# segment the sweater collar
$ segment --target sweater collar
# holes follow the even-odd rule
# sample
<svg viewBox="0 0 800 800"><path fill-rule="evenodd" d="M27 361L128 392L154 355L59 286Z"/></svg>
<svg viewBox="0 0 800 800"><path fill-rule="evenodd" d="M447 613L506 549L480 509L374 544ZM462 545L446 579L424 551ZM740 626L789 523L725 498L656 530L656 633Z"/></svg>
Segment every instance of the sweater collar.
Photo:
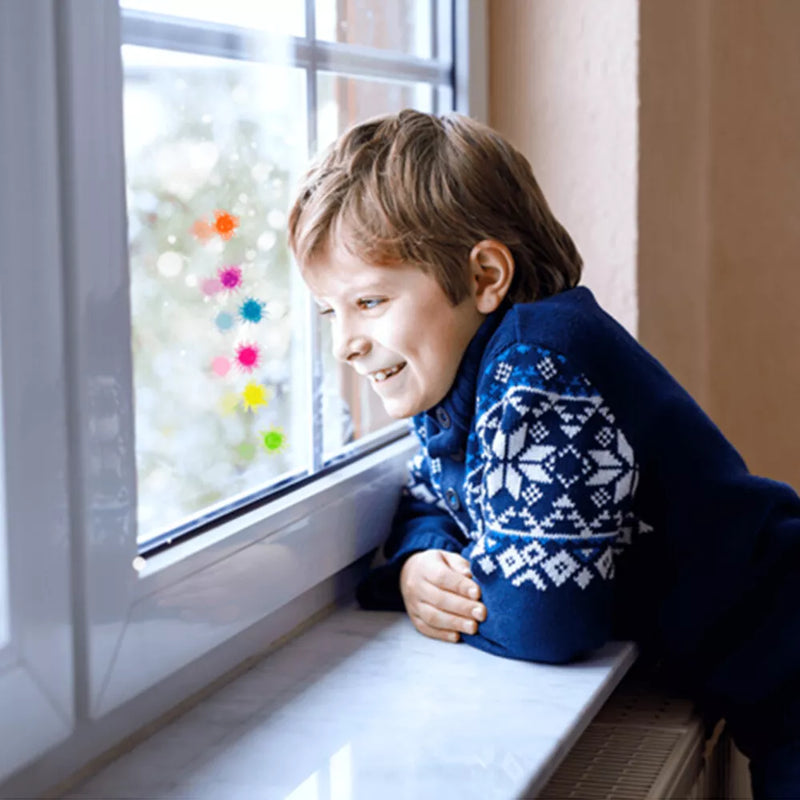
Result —
<svg viewBox="0 0 800 800"><path fill-rule="evenodd" d="M453 383L445 398L435 406L413 418L415 426L423 431L429 455L434 458L449 455L464 450L475 409L476 392L480 366L486 347L511 305L504 301L499 308L485 319L471 340L463 356Z"/></svg>

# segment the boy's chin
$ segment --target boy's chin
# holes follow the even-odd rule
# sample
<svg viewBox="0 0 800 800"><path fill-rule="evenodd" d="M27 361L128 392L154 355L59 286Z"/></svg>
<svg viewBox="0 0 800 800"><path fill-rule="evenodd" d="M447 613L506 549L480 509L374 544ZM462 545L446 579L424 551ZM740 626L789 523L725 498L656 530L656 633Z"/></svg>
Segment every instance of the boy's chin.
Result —
<svg viewBox="0 0 800 800"><path fill-rule="evenodd" d="M437 404L409 403L394 399L381 398L384 409L388 416L396 420L409 419L432 408Z"/></svg>
<svg viewBox="0 0 800 800"><path fill-rule="evenodd" d="M388 403L384 401L383 404L384 409L388 416L396 420L407 419L419 413L412 409L406 409L398 406L392 403Z"/></svg>
<svg viewBox="0 0 800 800"><path fill-rule="evenodd" d="M417 408L415 404L406 402L399 398L388 398L380 397L384 410L388 416L395 420L408 419L425 410L422 408Z"/></svg>

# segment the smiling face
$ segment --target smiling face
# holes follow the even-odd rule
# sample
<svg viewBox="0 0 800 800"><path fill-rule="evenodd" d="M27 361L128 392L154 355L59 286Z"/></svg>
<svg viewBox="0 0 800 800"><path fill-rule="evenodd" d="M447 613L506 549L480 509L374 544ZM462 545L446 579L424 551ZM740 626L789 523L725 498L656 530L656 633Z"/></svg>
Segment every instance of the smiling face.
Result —
<svg viewBox="0 0 800 800"><path fill-rule="evenodd" d="M340 245L334 245L330 252L303 266L302 275L323 315L332 324L333 355L368 378L372 387L381 399L387 413L394 418L410 417L433 407L445 397L453 383L464 352L485 317L473 293L458 305L453 307L436 280L416 266L408 264L381 266L367 264Z"/></svg>

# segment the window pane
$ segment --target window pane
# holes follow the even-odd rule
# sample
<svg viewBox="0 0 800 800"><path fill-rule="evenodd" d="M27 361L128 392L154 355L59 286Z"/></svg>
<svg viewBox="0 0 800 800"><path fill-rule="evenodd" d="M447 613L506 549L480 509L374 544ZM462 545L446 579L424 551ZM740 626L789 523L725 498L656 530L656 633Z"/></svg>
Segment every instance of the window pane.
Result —
<svg viewBox="0 0 800 800"><path fill-rule="evenodd" d="M342 132L355 123L373 116L399 111L405 108L413 108L426 112L434 112L434 87L429 84L351 78L329 73L319 73L318 78L318 134L321 148L336 139Z"/></svg>
<svg viewBox="0 0 800 800"><path fill-rule="evenodd" d="M128 46L123 46L126 160L129 228L140 543L304 470L309 446L304 328L305 297L290 263L286 242L286 212L290 193L307 161L305 78L303 70Z"/></svg>
<svg viewBox="0 0 800 800"><path fill-rule="evenodd" d="M226 0L222 3L216 0L120 0L121 8L180 17L187 19L244 27L284 35L305 36L305 8L303 2L289 2L281 0Z"/></svg>
<svg viewBox="0 0 800 800"><path fill-rule="evenodd" d="M316 0L316 37L321 40L367 46L396 51L429 59L432 55L433 28L432 23L433 5L432 0L356 0Z"/></svg>
<svg viewBox="0 0 800 800"><path fill-rule="evenodd" d="M323 146L334 140L338 135L355 122L380 114L393 112L410 106L423 111L433 111L434 89L431 85L418 83L413 84L351 78L327 74L318 74L318 120L320 141ZM330 459L341 446L361 438L394 422L385 412L379 398L369 385L368 380L358 376L352 368L335 360L331 351L331 334L329 322L325 318L320 323L323 367L324 456Z"/></svg>

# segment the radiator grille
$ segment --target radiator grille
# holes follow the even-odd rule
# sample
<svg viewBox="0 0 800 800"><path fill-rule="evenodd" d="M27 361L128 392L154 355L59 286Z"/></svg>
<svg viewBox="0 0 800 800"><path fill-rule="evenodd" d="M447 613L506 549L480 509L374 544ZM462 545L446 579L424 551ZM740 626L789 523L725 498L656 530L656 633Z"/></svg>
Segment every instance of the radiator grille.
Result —
<svg viewBox="0 0 800 800"><path fill-rule="evenodd" d="M648 686L645 679L636 677L623 682L584 733L538 796L539 800L663 800L724 796L728 742L725 736L716 738L711 746L706 746L703 722L689 701L671 697Z"/></svg>

